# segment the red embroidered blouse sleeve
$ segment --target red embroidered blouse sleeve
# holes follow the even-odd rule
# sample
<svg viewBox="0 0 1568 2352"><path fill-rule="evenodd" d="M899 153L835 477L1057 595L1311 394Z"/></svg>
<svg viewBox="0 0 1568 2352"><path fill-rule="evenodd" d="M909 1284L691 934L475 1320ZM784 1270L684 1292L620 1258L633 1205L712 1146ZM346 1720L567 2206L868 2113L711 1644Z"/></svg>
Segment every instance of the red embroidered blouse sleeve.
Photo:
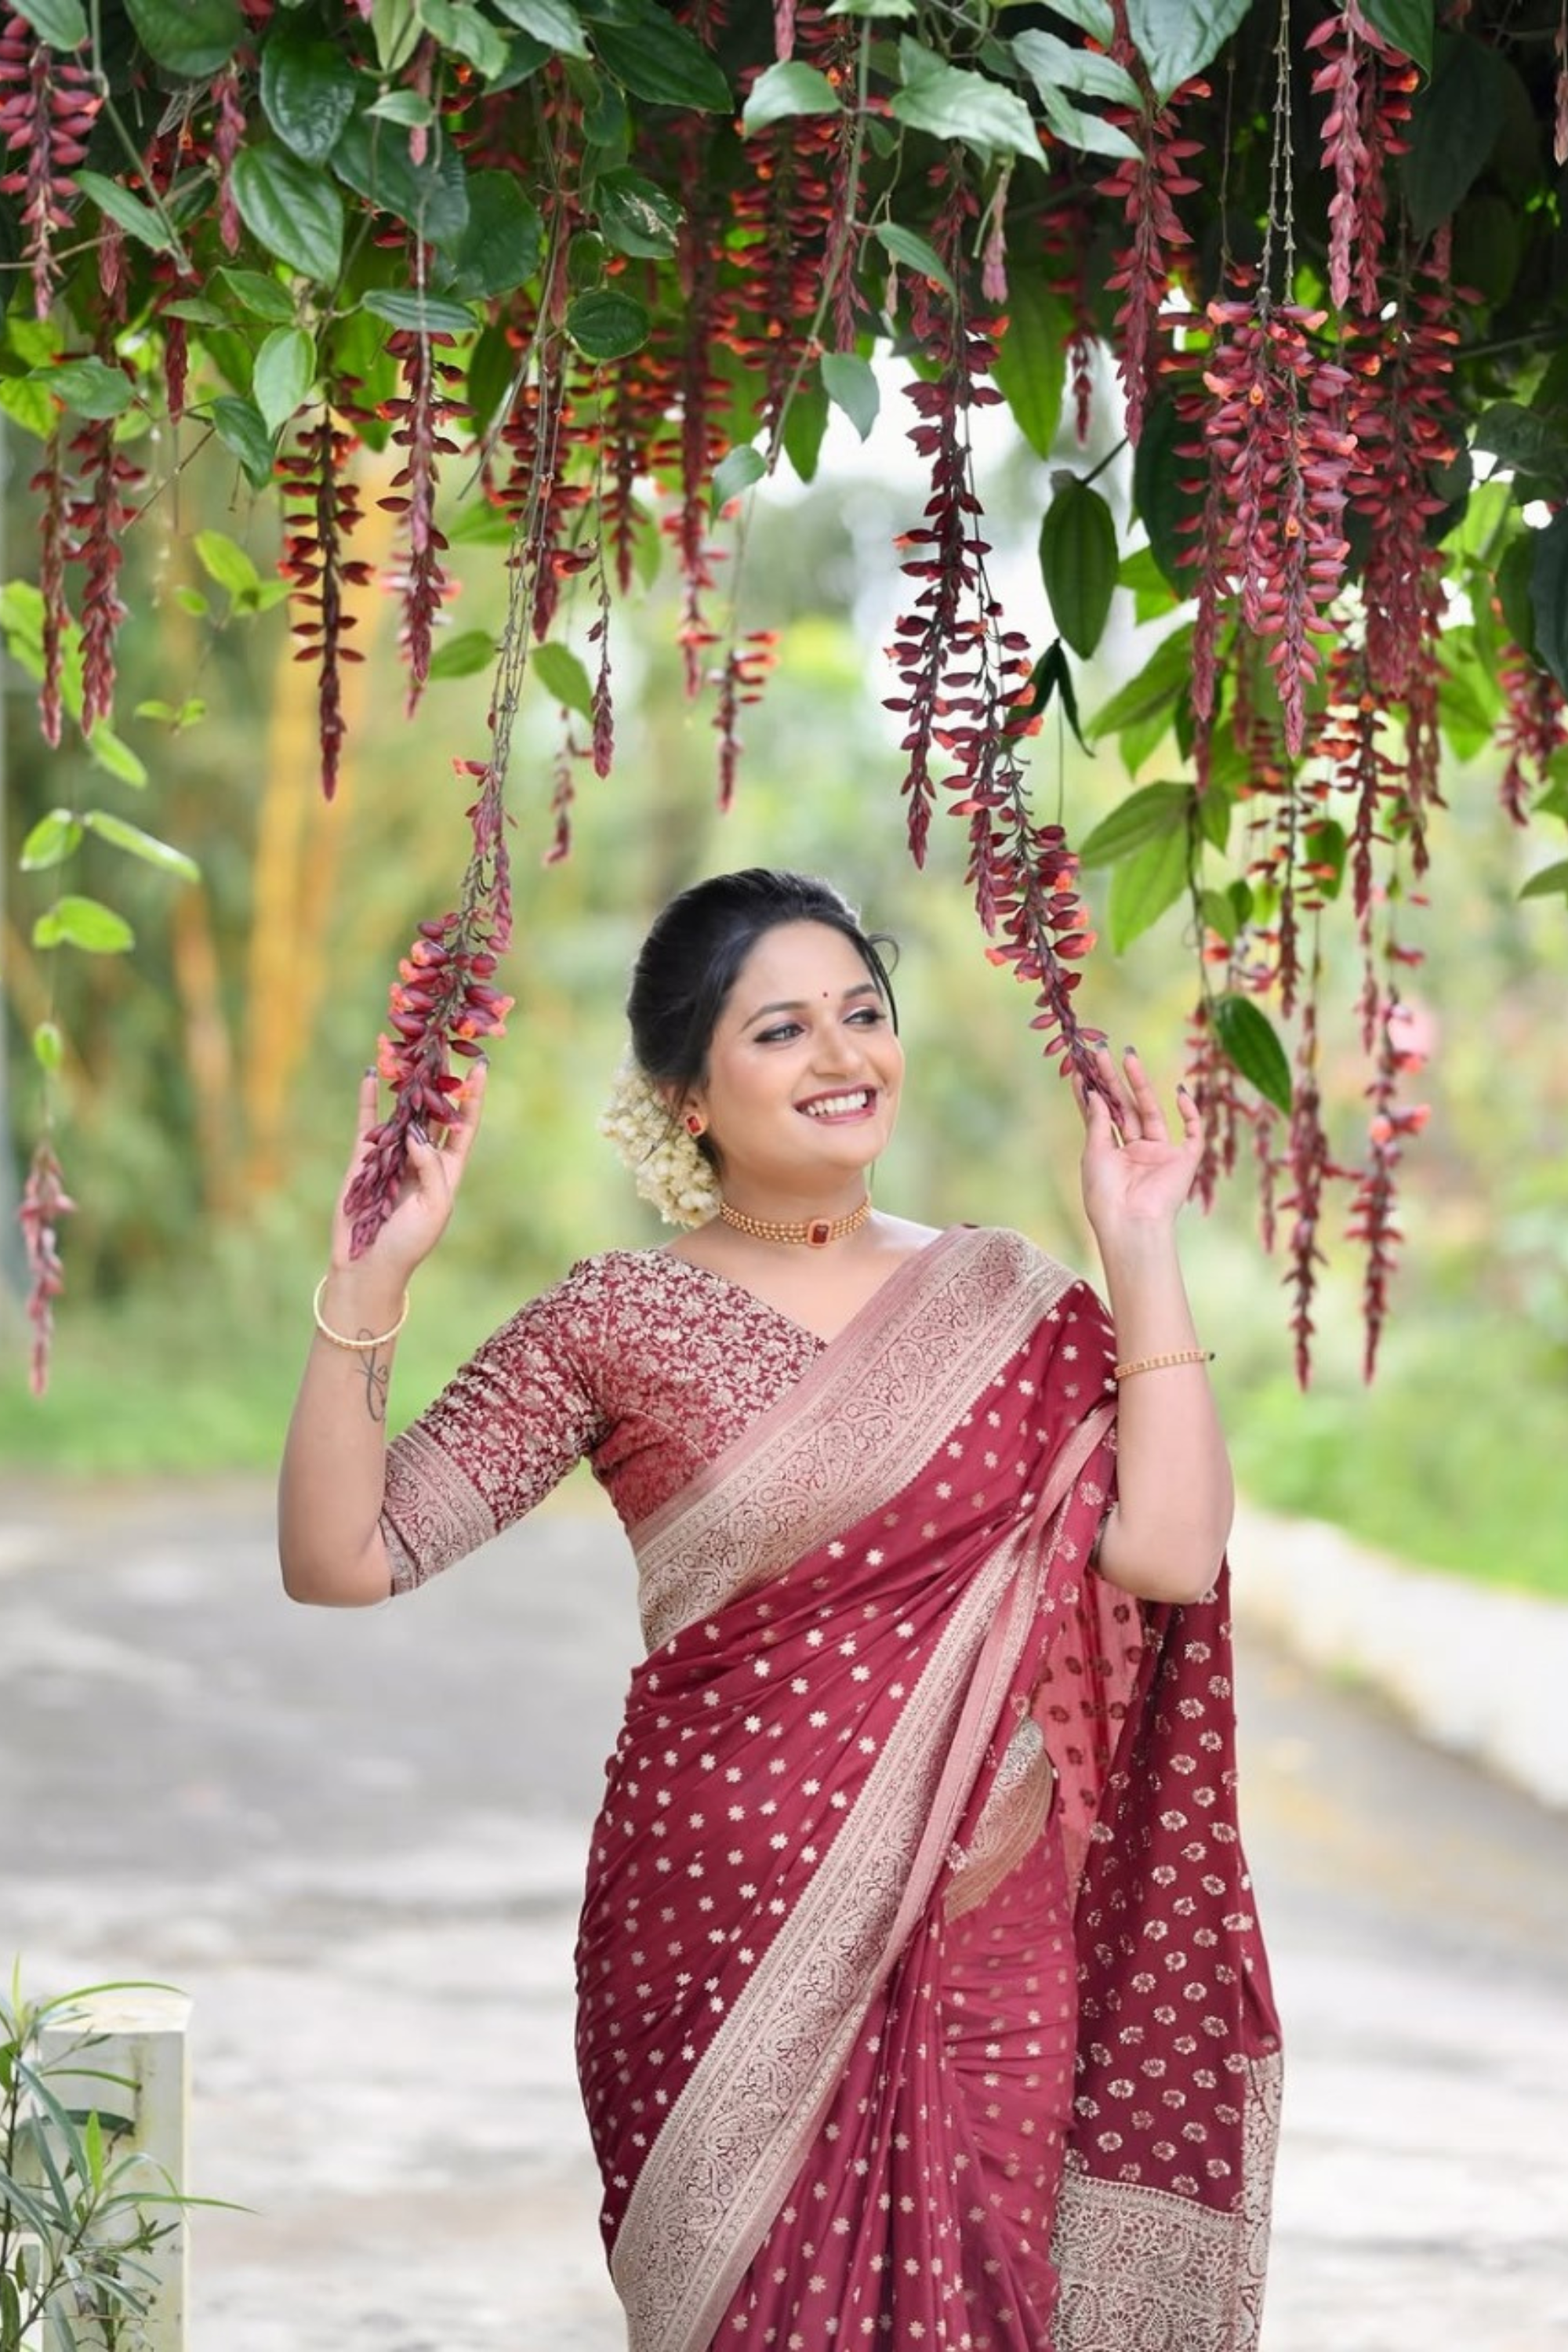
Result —
<svg viewBox="0 0 1568 2352"><path fill-rule="evenodd" d="M595 1316L575 1271L520 1311L481 1345L430 1407L389 1446L382 1524L396 1593L414 1589L491 1538L534 1507L603 1437L606 1420L595 1368L604 1351L596 1345Z"/></svg>

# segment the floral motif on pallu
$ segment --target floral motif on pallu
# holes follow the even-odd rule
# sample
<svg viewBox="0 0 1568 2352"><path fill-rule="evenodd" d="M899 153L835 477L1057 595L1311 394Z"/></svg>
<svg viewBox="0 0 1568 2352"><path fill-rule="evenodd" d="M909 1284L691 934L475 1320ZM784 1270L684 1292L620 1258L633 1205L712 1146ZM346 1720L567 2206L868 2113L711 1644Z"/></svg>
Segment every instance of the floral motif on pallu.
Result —
<svg viewBox="0 0 1568 2352"><path fill-rule="evenodd" d="M1278 2054L1247 2061L1240 2095L1245 2102L1243 2197L1233 2210L1218 2210L1186 2197L1068 2170L1061 2192L1056 2248L1062 2285L1054 2327L1054 2352L1254 2352L1260 2332L1268 2243L1270 2190L1279 2131L1282 2069Z"/></svg>

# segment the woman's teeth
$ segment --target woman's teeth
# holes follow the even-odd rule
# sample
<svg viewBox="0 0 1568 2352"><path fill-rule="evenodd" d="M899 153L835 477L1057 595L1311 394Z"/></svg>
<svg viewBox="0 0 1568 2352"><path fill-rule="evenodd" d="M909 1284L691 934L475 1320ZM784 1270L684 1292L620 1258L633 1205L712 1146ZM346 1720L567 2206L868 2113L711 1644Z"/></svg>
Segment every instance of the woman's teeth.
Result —
<svg viewBox="0 0 1568 2352"><path fill-rule="evenodd" d="M867 1108L870 1099L868 1092L863 1089L849 1094L820 1098L805 1107L805 1115L813 1117L840 1116Z"/></svg>

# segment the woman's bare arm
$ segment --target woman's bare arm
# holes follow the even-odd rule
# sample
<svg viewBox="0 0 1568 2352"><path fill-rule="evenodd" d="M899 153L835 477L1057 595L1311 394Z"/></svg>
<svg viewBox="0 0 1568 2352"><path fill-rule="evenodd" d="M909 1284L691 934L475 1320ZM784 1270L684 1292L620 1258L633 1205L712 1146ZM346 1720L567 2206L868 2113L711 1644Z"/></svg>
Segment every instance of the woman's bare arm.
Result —
<svg viewBox="0 0 1568 2352"><path fill-rule="evenodd" d="M1141 1598L1174 1603L1197 1600L1214 1584L1231 1527L1235 1493L1228 1456L1205 1364L1201 1360L1133 1372L1119 1385L1117 1496L1102 1533L1097 1564L1107 1580ZM1189 1193L1202 1150L1201 1123L1190 1096L1182 1096L1184 1135L1174 1141L1135 1054L1128 1054L1123 1086L1107 1055L1100 1068L1119 1108L1115 1120L1102 1097L1079 1095L1085 1119L1084 1194L1103 1262L1120 1362L1203 1352L1185 1292L1176 1248L1175 1220Z"/></svg>
<svg viewBox="0 0 1568 2352"><path fill-rule="evenodd" d="M353 1607L381 1601L390 1592L390 1568L379 1524L384 1487L386 1410L395 1341L346 1349L317 1331L313 1337L287 1437L279 1481L279 1549L285 1591L297 1601ZM342 1205L377 1117L377 1087L374 1072L362 1083L355 1152L337 1205L321 1318L334 1331L355 1341L390 1333L400 1318L409 1282L445 1229L477 1128L485 1083L485 1065L477 1064L462 1125L450 1129L444 1148L413 1135L403 1191L392 1215L359 1258L351 1256L349 1223Z"/></svg>

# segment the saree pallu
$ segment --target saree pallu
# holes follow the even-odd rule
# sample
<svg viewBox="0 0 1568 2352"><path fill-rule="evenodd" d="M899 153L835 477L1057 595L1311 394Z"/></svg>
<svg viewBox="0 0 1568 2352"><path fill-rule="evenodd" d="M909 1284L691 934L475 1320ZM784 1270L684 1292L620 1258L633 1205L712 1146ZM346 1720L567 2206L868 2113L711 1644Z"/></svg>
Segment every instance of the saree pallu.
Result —
<svg viewBox="0 0 1568 2352"><path fill-rule="evenodd" d="M594 1841L578 1950L580 2080L604 2181L603 2226L634 2352L695 2352L732 2342L825 2352L874 2341L967 2352L1245 2352L1258 2337L1278 2095L1278 2033L1236 1821L1228 1636L1223 1595L1180 1611L1143 1608L1095 1575L1090 1558L1114 1484L1114 1402L1108 1325L1093 1294L1015 1234L956 1230L906 1263L790 1391L635 1534L647 1659L636 1674Z"/></svg>

